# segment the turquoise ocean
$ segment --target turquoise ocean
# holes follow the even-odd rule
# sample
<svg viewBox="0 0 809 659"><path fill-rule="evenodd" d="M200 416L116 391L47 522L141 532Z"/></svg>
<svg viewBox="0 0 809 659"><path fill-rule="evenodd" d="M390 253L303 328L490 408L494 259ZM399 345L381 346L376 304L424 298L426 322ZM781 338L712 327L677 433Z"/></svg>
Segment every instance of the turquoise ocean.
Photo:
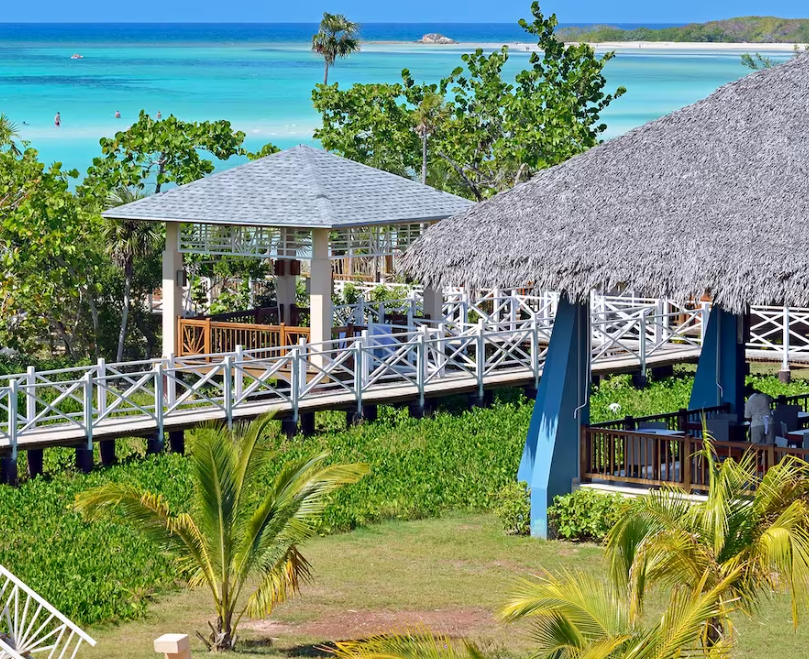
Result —
<svg viewBox="0 0 809 659"><path fill-rule="evenodd" d="M270 141L283 148L312 141L312 132L320 120L311 105L311 89L322 80L323 62L307 46L315 25L78 25L0 24L0 109L18 125L21 136L38 149L45 162L57 160L83 173L99 150L98 139L126 127L142 109L188 120L228 119L247 135L246 144L252 149ZM746 74L738 52L717 51L707 46L688 52L622 48L605 69L610 88L624 85L628 92L604 114L610 138L704 97L720 86ZM460 57L470 46L434 47L403 43L368 43L359 54L338 62L329 79L342 85L399 80L401 70L407 67L418 81L437 81L460 64ZM467 42L513 43L527 38L518 26L506 24L482 25L363 25L363 38L374 41L408 42L428 32L439 32ZM514 46L507 70L513 74L525 67L529 53ZM53 118L58 110L62 117L62 128L54 127ZM77 52L83 59L70 59Z"/></svg>

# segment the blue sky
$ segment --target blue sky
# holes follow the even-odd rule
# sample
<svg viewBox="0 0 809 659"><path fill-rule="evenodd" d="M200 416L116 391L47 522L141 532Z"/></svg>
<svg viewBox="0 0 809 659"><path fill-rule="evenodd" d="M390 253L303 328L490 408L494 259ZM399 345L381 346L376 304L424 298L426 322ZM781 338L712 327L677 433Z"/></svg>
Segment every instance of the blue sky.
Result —
<svg viewBox="0 0 809 659"><path fill-rule="evenodd" d="M323 11L342 12L361 22L511 22L528 13L529 0L409 0L400 3L389 0L297 0L293 2L269 0L142 0L136 3L132 0L4 0L3 20L7 22L107 22L188 21L211 22L312 22L317 20ZM802 0L684 0L677 2L652 2L644 0L548 0L541 4L546 13L556 12L562 22L584 22L635 23L664 22L673 23L708 20L745 15L774 15L788 17L809 17L809 6Z"/></svg>

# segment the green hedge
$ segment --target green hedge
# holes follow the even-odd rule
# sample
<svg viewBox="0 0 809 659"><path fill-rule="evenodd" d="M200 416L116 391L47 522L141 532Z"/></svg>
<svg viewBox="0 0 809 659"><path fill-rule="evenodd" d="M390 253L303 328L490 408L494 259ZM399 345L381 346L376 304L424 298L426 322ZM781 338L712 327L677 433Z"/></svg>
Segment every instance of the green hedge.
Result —
<svg viewBox="0 0 809 659"><path fill-rule="evenodd" d="M563 539L581 541L603 541L612 527L618 520L626 505L627 499L617 494L607 494L589 489L580 489L570 494L556 497L552 505L548 510L548 522L555 536Z"/></svg>

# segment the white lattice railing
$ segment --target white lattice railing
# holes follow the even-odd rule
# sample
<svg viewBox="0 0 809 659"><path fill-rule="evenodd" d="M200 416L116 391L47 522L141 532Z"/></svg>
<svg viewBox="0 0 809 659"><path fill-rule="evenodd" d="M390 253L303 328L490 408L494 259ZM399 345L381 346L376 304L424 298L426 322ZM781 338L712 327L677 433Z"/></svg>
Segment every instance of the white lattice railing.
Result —
<svg viewBox="0 0 809 659"><path fill-rule="evenodd" d="M94 640L4 567L0 566L0 628L0 659L32 659L37 656L46 659L75 659L82 642L95 646Z"/></svg>
<svg viewBox="0 0 809 659"><path fill-rule="evenodd" d="M460 291L453 291L444 305L448 313L444 323L419 323L419 300L414 294L403 301L391 301L389 305L408 320L396 328L384 323L389 304L361 303L344 309L369 329L362 334L315 345L305 343L258 350L237 349L230 353L108 364L102 360L90 366L44 371L29 368L26 373L4 377L0 389L0 448L8 448L15 457L20 440L57 431L85 438L90 446L98 430L111 424L137 423L139 428L161 430L167 422L205 411L227 420L249 412L251 408L277 403L297 417L301 404L313 398L339 400L339 407L358 404L375 392L384 398L386 387L410 387L423 399L427 387L467 377L480 392L492 377L505 373L521 373L520 380L536 382L540 376L553 326L556 298L551 294L529 295L519 292L493 293L471 305ZM699 350L708 305L690 309L655 301L628 297L599 300L592 313L592 362L620 359L622 366L636 366L643 372L658 355ZM753 310L752 348L778 356L783 347L773 329L780 326L790 350L809 354L805 328L809 328L809 310L757 308Z"/></svg>

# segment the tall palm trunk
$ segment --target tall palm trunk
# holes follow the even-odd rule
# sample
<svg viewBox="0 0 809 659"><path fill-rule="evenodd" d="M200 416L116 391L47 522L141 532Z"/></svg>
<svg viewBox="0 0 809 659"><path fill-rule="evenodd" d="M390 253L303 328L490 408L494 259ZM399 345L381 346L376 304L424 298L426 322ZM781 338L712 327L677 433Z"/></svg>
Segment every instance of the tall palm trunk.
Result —
<svg viewBox="0 0 809 659"><path fill-rule="evenodd" d="M427 181L428 155L428 137L426 131L425 131L422 137L422 165L421 182L426 185Z"/></svg>
<svg viewBox="0 0 809 659"><path fill-rule="evenodd" d="M126 336L129 311L131 303L131 292L133 277L133 263L128 263L125 269L125 273L121 324L119 334L116 361L119 362L123 361L123 356Z"/></svg>
<svg viewBox="0 0 809 659"><path fill-rule="evenodd" d="M325 64L324 79L323 85L328 85L329 68L329 64L327 61Z"/></svg>

